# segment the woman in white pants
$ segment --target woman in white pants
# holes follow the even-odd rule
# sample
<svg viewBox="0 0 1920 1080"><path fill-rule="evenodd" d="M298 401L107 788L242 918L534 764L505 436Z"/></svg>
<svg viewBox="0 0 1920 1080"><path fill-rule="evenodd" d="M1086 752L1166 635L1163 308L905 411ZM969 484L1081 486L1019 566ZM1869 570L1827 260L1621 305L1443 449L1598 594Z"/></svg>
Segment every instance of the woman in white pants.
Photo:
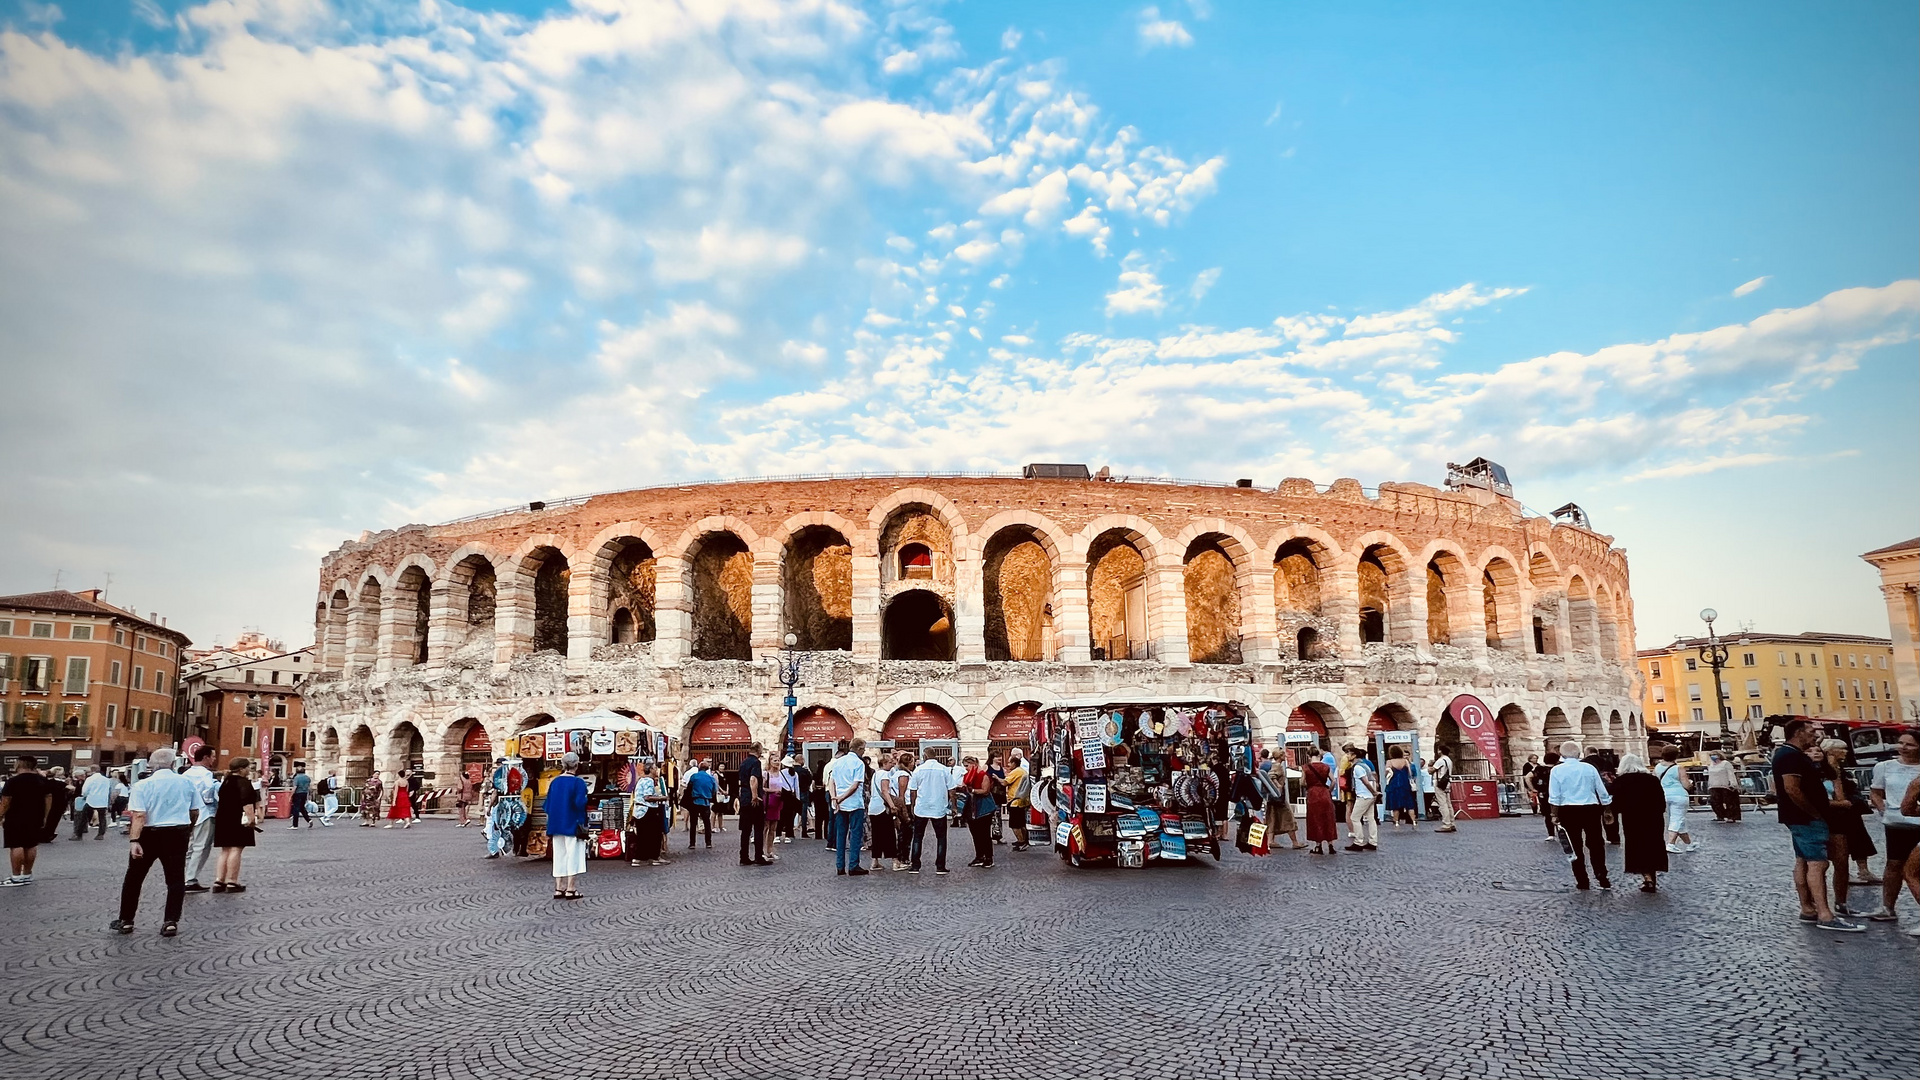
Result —
<svg viewBox="0 0 1920 1080"><path fill-rule="evenodd" d="M1661 750L1662 762L1654 771L1661 783L1666 803L1666 846L1669 853L1683 853L1692 851L1697 847L1687 827L1686 817L1690 801L1684 770L1679 764L1679 747L1668 745Z"/></svg>

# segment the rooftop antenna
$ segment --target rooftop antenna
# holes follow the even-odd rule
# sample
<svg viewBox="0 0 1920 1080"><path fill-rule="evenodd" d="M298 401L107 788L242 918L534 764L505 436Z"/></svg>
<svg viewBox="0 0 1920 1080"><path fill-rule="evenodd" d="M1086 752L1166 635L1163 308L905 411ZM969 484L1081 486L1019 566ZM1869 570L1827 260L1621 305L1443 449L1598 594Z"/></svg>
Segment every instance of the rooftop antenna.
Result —
<svg viewBox="0 0 1920 1080"><path fill-rule="evenodd" d="M62 569L57 569L53 581L53 590L59 591L62 576L64 572Z"/></svg>
<svg viewBox="0 0 1920 1080"><path fill-rule="evenodd" d="M102 597L109 595L113 579L113 575L111 571L104 572L104 583L105 587L101 590Z"/></svg>

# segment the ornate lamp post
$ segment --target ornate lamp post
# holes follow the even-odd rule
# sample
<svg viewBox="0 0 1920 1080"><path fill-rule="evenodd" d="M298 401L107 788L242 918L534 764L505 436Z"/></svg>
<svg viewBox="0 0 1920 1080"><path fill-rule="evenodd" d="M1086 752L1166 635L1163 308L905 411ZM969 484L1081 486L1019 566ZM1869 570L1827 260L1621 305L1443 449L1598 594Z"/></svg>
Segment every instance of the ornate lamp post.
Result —
<svg viewBox="0 0 1920 1080"><path fill-rule="evenodd" d="M784 639L784 646L779 663L779 679L786 691L783 704L786 710L786 720L782 743L784 756L793 756L797 749L793 740L794 710L798 703L794 692L800 676L801 655L795 651L798 636L789 632Z"/></svg>
<svg viewBox="0 0 1920 1080"><path fill-rule="evenodd" d="M1729 651L1725 643L1719 639L1714 628L1717 612L1710 607L1701 611L1700 616L1707 625L1708 633L1707 643L1697 648L1698 656L1709 665L1713 674L1714 696L1723 751L1731 752L1733 739L1729 723L1721 674L1729 659Z"/></svg>

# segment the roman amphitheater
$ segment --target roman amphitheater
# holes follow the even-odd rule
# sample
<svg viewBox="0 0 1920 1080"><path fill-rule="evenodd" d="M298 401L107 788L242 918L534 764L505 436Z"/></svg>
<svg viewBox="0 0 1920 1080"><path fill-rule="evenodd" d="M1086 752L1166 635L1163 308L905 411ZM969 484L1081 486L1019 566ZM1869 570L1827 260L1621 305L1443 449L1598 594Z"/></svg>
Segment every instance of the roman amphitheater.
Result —
<svg viewBox="0 0 1920 1080"><path fill-rule="evenodd" d="M412 525L348 541L323 560L315 619L321 661L307 691L310 756L350 780L414 764L445 781L524 728L603 707L641 717L698 752L727 756L755 739L777 747L787 718L782 662L795 666L799 742L852 734L903 745L948 738L969 749L1023 740L1033 709L1066 697L1171 695L1246 705L1268 746L1290 729L1345 740L1395 728L1454 743L1465 774L1496 771L1459 733L1448 704L1471 693L1496 716L1506 768L1564 735L1623 748L1640 737L1627 558L1576 511L1566 521L1525 513L1505 484L1435 486L1287 480L1277 487L1088 477L1082 467L1036 469L1068 476L929 476L745 481L650 488L529 506L436 526Z"/></svg>

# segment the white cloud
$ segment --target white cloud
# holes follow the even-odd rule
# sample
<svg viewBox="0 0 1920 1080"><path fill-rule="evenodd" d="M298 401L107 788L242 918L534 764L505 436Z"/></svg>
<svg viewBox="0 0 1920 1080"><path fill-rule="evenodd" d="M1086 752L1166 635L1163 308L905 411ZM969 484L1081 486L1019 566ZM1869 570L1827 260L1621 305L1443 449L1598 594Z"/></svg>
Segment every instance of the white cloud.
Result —
<svg viewBox="0 0 1920 1080"><path fill-rule="evenodd" d="M1158 6L1148 6L1140 12L1137 33L1142 46L1149 49L1166 46L1184 47L1191 46L1194 40L1191 35L1179 21L1171 19L1163 19Z"/></svg>
<svg viewBox="0 0 1920 1080"><path fill-rule="evenodd" d="M1017 28L1009 26L1003 33L1000 40L1000 44L1003 51L1012 51L1018 48L1022 40L1023 35Z"/></svg>
<svg viewBox="0 0 1920 1080"><path fill-rule="evenodd" d="M1704 474L1731 468L1751 467L1788 460L1784 455L1764 452L1737 453L1681 462L1675 464L1644 469L1626 477L1630 481L1675 478Z"/></svg>
<svg viewBox="0 0 1920 1080"><path fill-rule="evenodd" d="M1163 285L1157 280L1154 270L1135 252L1128 256L1119 275L1117 288L1106 295L1106 311L1107 315L1158 314L1166 308Z"/></svg>
<svg viewBox="0 0 1920 1080"><path fill-rule="evenodd" d="M1223 269L1219 267L1214 267L1203 270L1197 274L1188 291L1190 296L1196 301L1202 299L1212 288L1219 278Z"/></svg>
<svg viewBox="0 0 1920 1080"><path fill-rule="evenodd" d="M1743 297L1758 290L1766 285L1770 280L1770 276L1763 276L1748 281L1736 287L1732 292L1732 296L1736 298Z"/></svg>

